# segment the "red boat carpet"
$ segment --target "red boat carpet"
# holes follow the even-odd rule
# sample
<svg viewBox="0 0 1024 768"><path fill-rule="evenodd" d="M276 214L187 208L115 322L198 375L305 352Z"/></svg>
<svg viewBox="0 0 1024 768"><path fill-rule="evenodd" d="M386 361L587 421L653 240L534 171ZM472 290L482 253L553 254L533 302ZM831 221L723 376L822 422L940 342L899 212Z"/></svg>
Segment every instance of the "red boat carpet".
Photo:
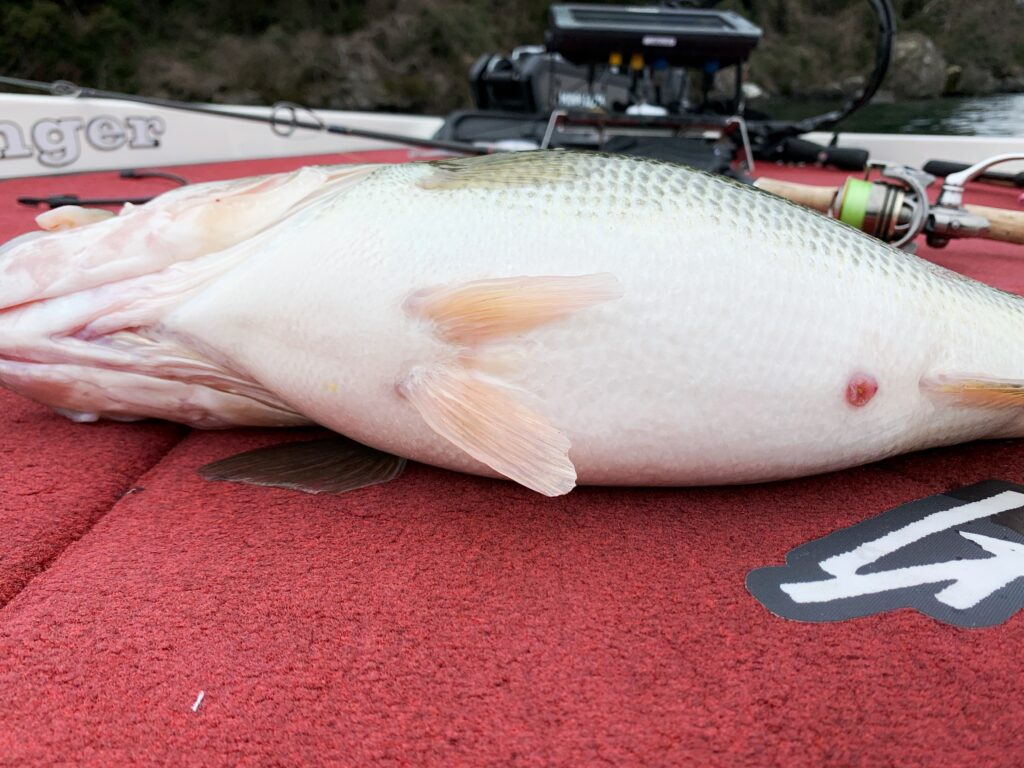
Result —
<svg viewBox="0 0 1024 768"><path fill-rule="evenodd" d="M867 467L798 481L737 488L663 489L578 489L566 497L548 500L514 485L415 465L396 482L332 498L202 481L194 470L207 461L309 432L246 430L200 433L161 423L77 425L11 394L2 394L0 415L0 766L97 765L266 766L319 765L1010 766L1024 764L1023 617L991 629L964 630L907 610L832 624L796 624L769 613L746 592L743 579L752 568L782 563L788 550L907 501L990 477L1024 483L1024 440L983 443L910 455ZM0 183L0 240L31 229L33 211L15 204L20 194L139 195L167 188L162 180L126 181L110 173ZM1011 290L1024 292L1024 251L973 239L925 256ZM177 169L194 181L282 170L301 161L278 160ZM843 174L771 167L766 173L793 180L837 184ZM1014 208L1008 191L974 190L974 201Z"/></svg>

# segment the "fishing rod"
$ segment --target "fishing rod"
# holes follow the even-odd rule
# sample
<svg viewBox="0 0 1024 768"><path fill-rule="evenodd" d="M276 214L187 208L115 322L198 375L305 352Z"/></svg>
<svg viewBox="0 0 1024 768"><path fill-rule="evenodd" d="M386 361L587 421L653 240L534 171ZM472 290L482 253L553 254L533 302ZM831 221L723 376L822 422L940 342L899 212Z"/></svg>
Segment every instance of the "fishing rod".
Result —
<svg viewBox="0 0 1024 768"><path fill-rule="evenodd" d="M827 214L869 234L899 247L909 247L919 234L924 234L928 245L934 248L944 247L951 239L976 237L1024 245L1024 211L964 204L963 197L966 184L990 173L991 167L1003 162L1024 160L1024 154L1015 153L994 156L947 175L935 203L929 201L927 189L935 180L935 176L925 171L905 166L874 163L868 166L879 170L882 180L848 178L842 187L816 186L763 178L757 180L754 186Z"/></svg>
<svg viewBox="0 0 1024 768"><path fill-rule="evenodd" d="M411 146L437 149L471 155L490 154L496 150L484 148L465 142L416 138L385 132L355 128L322 120L311 108L290 102L278 102L271 106L271 115L252 114L211 106L155 97L142 96L81 86L66 80L47 82L0 75L0 84L43 92L56 96L67 96L75 98L92 98L117 100L206 115L269 124L276 135L286 137L298 129L310 130L345 136L370 139ZM307 112L313 119L309 120L299 118L299 111ZM282 120L278 113L286 113L290 116Z"/></svg>

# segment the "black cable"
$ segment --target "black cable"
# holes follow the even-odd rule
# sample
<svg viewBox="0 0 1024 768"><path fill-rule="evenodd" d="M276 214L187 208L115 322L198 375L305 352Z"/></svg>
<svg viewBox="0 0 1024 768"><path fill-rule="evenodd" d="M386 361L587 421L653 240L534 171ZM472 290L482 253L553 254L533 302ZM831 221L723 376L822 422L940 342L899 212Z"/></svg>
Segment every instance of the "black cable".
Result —
<svg viewBox="0 0 1024 768"><path fill-rule="evenodd" d="M879 23L879 29L876 48L875 66L867 83L859 95L849 101L839 110L808 118L795 123L793 127L801 133L827 129L833 127L869 102L881 85L887 73L891 60L892 48L896 30L895 21L891 0L868 0L876 12Z"/></svg>
<svg viewBox="0 0 1024 768"><path fill-rule="evenodd" d="M769 154L785 140L806 133L833 128L870 101L884 81L891 61L893 43L896 31L895 18L891 0L868 0L875 11L879 24L876 47L875 66L863 90L855 97L848 100L841 109L795 121L750 121L752 138L761 154Z"/></svg>
<svg viewBox="0 0 1024 768"><path fill-rule="evenodd" d="M69 205L84 206L111 206L128 204L137 205L142 205L153 199L152 197L128 198L81 198L74 194L58 194L45 197L21 196L16 199L19 204L30 206L46 205L51 209Z"/></svg>
<svg viewBox="0 0 1024 768"><path fill-rule="evenodd" d="M185 178L177 174L163 171L131 169L124 169L119 172L119 177L127 179L136 179L157 178L171 181L181 186L189 185L189 181Z"/></svg>
<svg viewBox="0 0 1024 768"><path fill-rule="evenodd" d="M46 205L51 209L68 205L89 206L107 206L131 204L136 205L141 205L151 201L153 197L82 198L73 193L60 193L44 197L24 196L16 198L19 204L30 206ZM180 175L168 172L153 170L124 169L119 172L120 179L140 179L157 178L170 181L180 186L188 185L189 181Z"/></svg>

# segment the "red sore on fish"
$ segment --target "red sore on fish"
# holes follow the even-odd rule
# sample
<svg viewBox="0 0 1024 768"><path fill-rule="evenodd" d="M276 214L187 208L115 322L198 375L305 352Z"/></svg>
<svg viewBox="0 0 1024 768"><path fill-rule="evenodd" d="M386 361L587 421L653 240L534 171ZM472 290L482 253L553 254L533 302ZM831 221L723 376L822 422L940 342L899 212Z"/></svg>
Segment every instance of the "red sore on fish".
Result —
<svg viewBox="0 0 1024 768"><path fill-rule="evenodd" d="M877 392L878 388L877 380L872 376L865 374L855 374L850 379L847 385L846 392L846 400L852 406L857 407L861 407L867 404L874 396Z"/></svg>

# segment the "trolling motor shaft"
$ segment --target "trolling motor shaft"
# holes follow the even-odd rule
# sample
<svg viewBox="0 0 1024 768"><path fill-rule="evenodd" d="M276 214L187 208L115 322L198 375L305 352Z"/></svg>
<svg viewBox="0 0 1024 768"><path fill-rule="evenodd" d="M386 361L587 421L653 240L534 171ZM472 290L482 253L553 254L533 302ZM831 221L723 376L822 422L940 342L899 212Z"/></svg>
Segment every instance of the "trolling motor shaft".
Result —
<svg viewBox="0 0 1024 768"><path fill-rule="evenodd" d="M977 237L1024 245L1024 213L1000 208L963 204L963 190L966 183L1000 161L1024 159L1022 155L1002 155L989 159L948 177L935 204L929 202L926 191L935 178L925 172L905 166L886 166L881 170L882 181L849 178L841 188L806 185L763 178L756 181L755 186L832 216L873 236L900 247L906 246L923 232L930 247L943 247L953 238Z"/></svg>

